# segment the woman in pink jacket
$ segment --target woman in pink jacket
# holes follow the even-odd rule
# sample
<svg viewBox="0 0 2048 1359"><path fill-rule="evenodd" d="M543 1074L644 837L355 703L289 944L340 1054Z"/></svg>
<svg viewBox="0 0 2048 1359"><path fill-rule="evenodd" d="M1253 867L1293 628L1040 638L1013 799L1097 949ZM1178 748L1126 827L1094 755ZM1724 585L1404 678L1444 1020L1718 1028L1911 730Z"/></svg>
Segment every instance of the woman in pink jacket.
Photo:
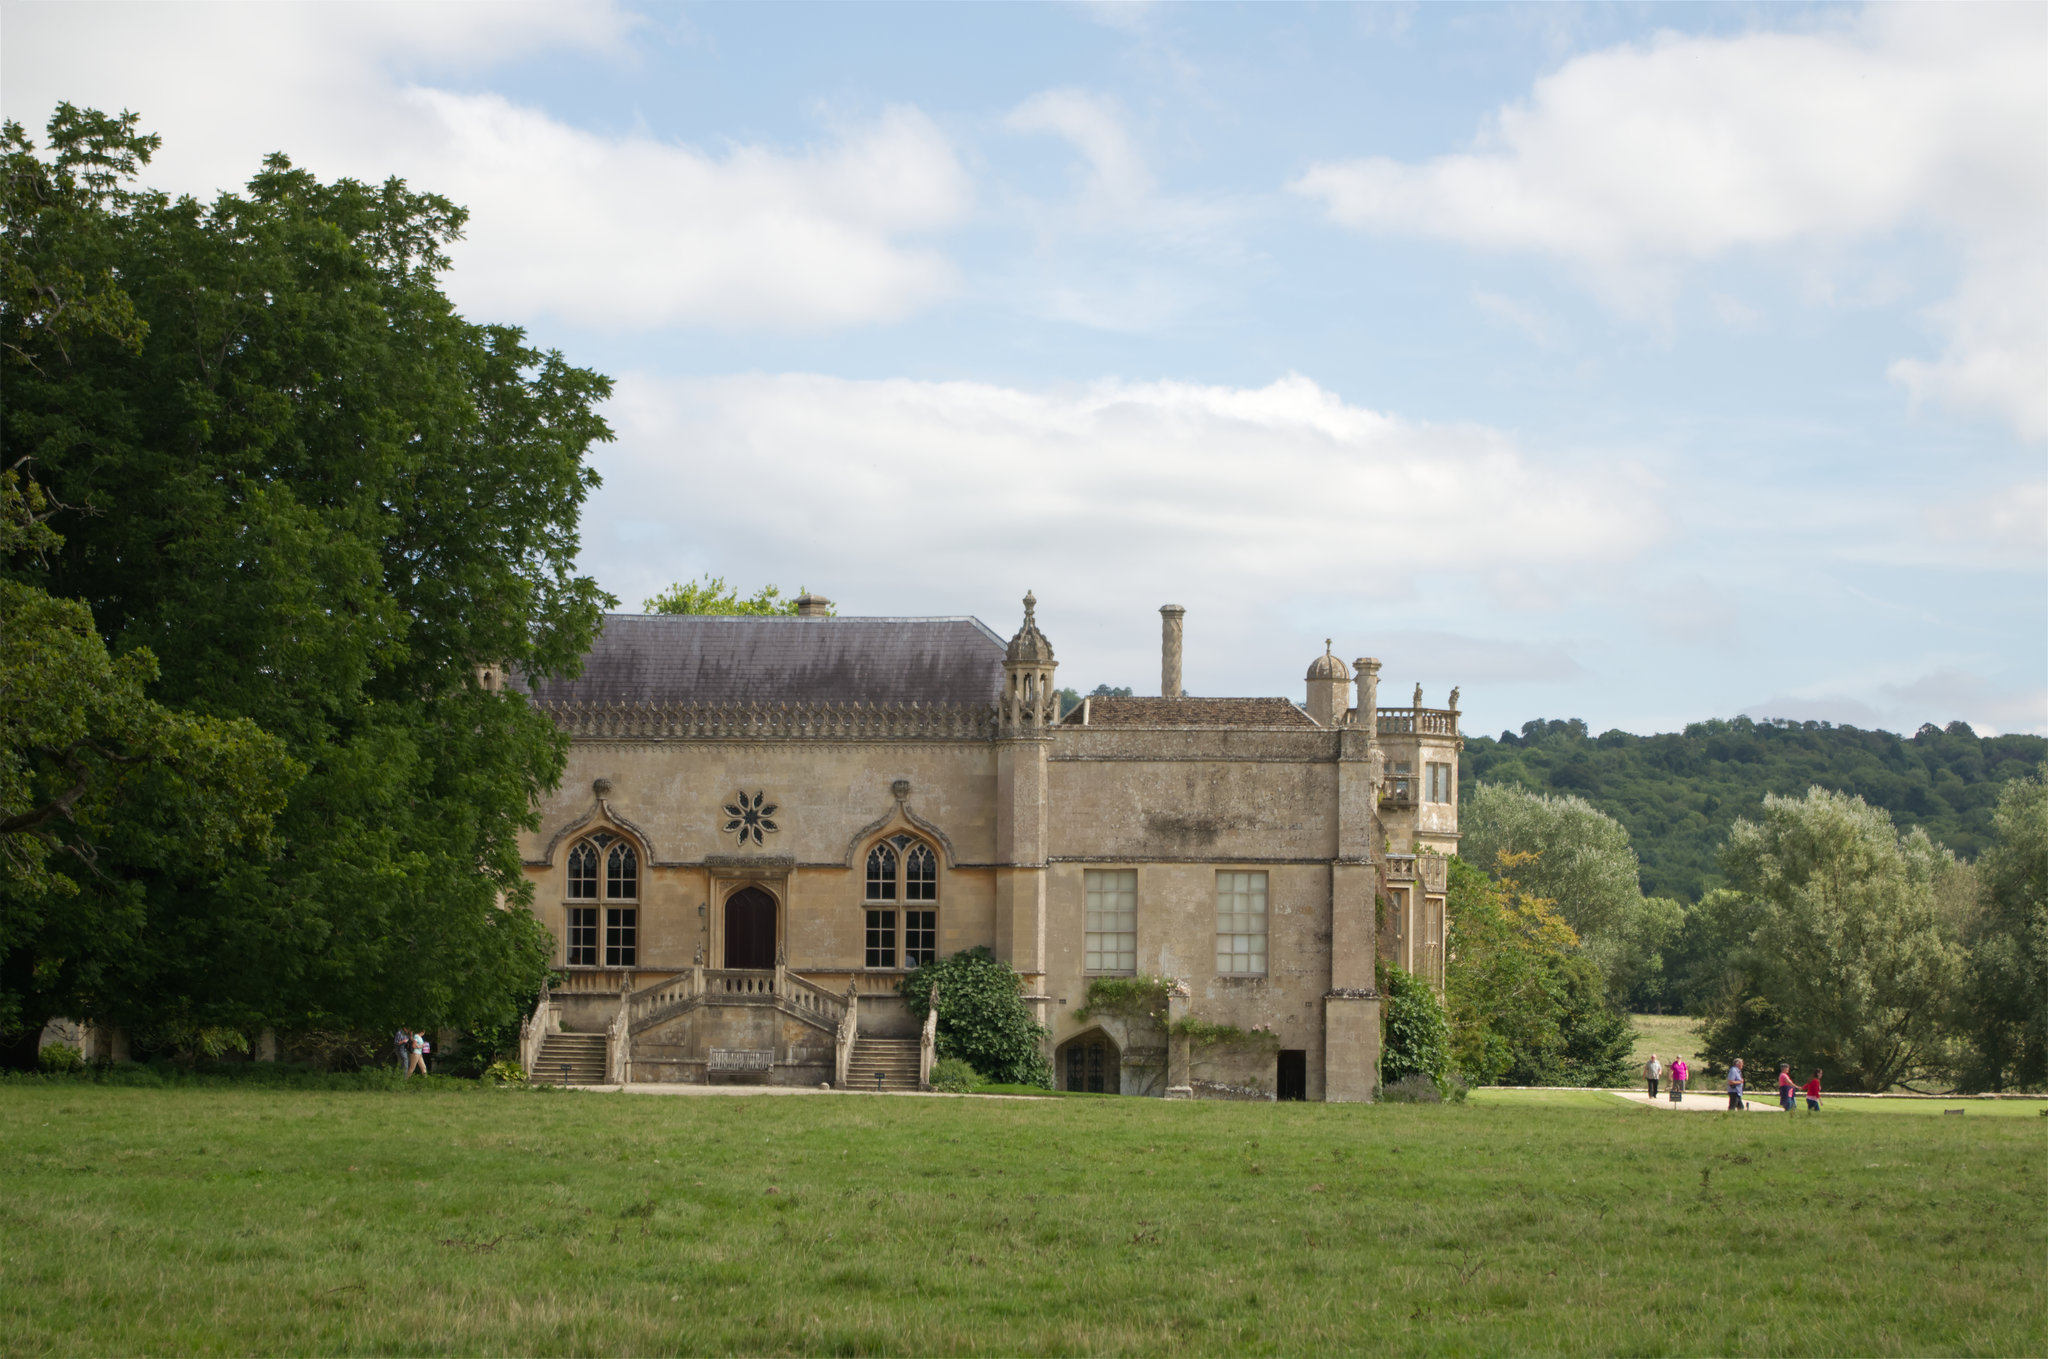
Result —
<svg viewBox="0 0 2048 1359"><path fill-rule="evenodd" d="M1683 1057L1675 1058L1670 1067L1670 1098L1672 1103L1681 1104L1686 1083L1689 1076L1689 1067Z"/></svg>

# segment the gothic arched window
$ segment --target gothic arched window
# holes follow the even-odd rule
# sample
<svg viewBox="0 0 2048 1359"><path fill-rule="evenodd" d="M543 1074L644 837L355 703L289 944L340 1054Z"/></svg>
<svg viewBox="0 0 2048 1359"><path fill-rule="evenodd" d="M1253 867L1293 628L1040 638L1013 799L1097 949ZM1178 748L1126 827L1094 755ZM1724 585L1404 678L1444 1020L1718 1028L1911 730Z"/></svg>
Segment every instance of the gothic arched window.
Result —
<svg viewBox="0 0 2048 1359"><path fill-rule="evenodd" d="M938 858L928 845L906 834L898 834L875 845L867 856L864 899L867 903L864 940L865 967L876 969L914 968L937 958ZM893 909L899 901L908 909Z"/></svg>
<svg viewBox="0 0 2048 1359"><path fill-rule="evenodd" d="M632 844L607 831L601 831L574 845L568 857L568 884L566 914L566 964L572 967L632 967L637 965L637 909L639 870L637 850ZM600 862L603 866L602 919L596 902L599 898Z"/></svg>

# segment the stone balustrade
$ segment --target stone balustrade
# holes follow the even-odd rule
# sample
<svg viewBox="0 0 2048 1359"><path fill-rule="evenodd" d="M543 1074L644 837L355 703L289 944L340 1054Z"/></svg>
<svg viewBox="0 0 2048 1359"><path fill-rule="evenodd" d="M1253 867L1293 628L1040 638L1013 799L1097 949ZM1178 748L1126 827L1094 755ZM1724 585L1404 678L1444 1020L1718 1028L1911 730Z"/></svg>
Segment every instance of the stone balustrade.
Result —
<svg viewBox="0 0 2048 1359"><path fill-rule="evenodd" d="M694 967L668 981L632 995L628 1007L629 1025L639 1025L660 1013L692 1001L710 1004L781 1004L813 1018L822 1026L837 1029L848 1008L850 1000L781 967L770 969L721 969Z"/></svg>
<svg viewBox="0 0 2048 1359"><path fill-rule="evenodd" d="M1395 709L1379 708L1376 715L1376 729L1379 735L1425 735L1457 738L1459 713L1456 709Z"/></svg>

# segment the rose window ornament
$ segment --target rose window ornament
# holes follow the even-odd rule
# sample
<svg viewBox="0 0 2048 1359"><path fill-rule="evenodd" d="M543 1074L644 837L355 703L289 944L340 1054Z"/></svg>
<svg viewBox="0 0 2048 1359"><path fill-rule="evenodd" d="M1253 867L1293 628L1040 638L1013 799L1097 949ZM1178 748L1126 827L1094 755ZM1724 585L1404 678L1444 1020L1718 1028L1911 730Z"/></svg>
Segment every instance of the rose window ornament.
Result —
<svg viewBox="0 0 2048 1359"><path fill-rule="evenodd" d="M750 797L741 791L734 802L723 805L726 818L724 832L737 834L739 846L744 846L750 842L759 845L764 843L764 834L778 831L777 823L772 819L778 810L778 805L765 803L765 792L758 792Z"/></svg>

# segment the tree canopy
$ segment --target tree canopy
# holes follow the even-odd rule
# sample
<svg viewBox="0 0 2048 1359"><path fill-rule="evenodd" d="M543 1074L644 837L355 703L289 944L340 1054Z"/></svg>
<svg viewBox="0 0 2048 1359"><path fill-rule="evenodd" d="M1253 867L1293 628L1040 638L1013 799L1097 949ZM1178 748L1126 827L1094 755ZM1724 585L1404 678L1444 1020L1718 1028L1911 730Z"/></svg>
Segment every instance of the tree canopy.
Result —
<svg viewBox="0 0 2048 1359"><path fill-rule="evenodd" d="M573 569L579 508L597 481L585 453L611 434L596 410L609 380L528 345L519 330L464 321L439 289L464 211L401 183L324 182L272 155L242 194L173 199L132 185L156 143L122 118L61 106L43 152L13 123L5 128L7 280L0 321L8 367L4 446L32 470L61 549L8 554L6 580L79 607L50 625L79 644L52 663L130 702L141 690L188 722L240 723L271 738L293 774L267 841L248 833L210 857L176 797L114 804L93 834L94 871L64 916L121 929L8 932L0 972L19 1032L58 1012L167 1032L211 1025L296 1027L492 1023L537 981L550 944L528 911L515 837L564 766L565 740L517 694L485 686L479 671L510 665L531 676L570 672L587 649L607 596ZM78 629L88 616L108 659L105 675ZM10 923L35 903L10 885ZM78 325L72 301L105 324ZM72 977L54 990L23 979Z"/></svg>
<svg viewBox="0 0 2048 1359"><path fill-rule="evenodd" d="M1720 846L1737 818L1760 816L1765 794L1800 795L1815 785L1855 795L1891 813L1898 826L1924 828L1933 839L1972 860L1993 842L1993 815L2003 784L2030 771L2048 757L2048 738L2023 735L1980 737L1966 725L1922 726L1912 737L1817 722L1758 721L1741 718L1693 723L1682 732L1640 736L1614 730L1594 736L1583 721L1536 720L1498 738L1468 737L1461 765L1461 802L1479 782L1579 797L1623 824L1640 859L1643 893L1691 902L1727 882L1718 859Z"/></svg>
<svg viewBox="0 0 2048 1359"><path fill-rule="evenodd" d="M1918 828L1900 834L1886 812L1849 795L1814 787L1804 798L1768 796L1760 820L1736 822L1722 856L1737 896L1723 899L1722 988L1707 1004L1709 1055L1722 1060L1742 1055L1789 1061L1799 1069L1824 1068L1836 1082L1875 1092L1915 1080L1945 1080L1955 1067L1948 1012L1966 963L1957 937L1963 913L1975 895L1972 874Z"/></svg>
<svg viewBox="0 0 2048 1359"><path fill-rule="evenodd" d="M796 615L798 599L808 591L800 589L797 597L783 598L780 588L774 584L765 585L751 597L741 597L737 588L728 584L723 577L707 574L699 581L678 582L645 601L643 606L647 612L659 614L765 616ZM837 611L828 606L826 610L828 617Z"/></svg>

